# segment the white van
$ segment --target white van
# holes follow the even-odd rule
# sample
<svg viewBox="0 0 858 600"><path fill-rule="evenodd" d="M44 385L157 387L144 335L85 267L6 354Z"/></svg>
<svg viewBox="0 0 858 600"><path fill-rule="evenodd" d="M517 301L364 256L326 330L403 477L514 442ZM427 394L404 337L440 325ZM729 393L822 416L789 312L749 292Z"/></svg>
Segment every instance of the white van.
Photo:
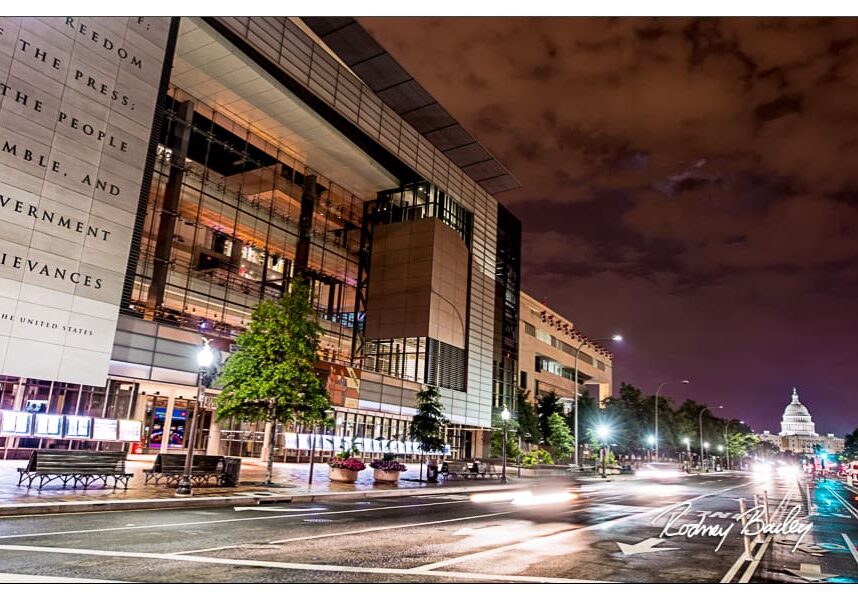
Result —
<svg viewBox="0 0 858 600"><path fill-rule="evenodd" d="M848 464L846 478L847 476L847 483L858 486L858 461L853 461Z"/></svg>

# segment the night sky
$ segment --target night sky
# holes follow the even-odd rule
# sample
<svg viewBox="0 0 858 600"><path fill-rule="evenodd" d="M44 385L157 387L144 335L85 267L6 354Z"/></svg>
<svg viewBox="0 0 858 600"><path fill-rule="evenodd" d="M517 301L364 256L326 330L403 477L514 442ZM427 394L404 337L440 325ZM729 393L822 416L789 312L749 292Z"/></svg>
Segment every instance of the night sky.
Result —
<svg viewBox="0 0 858 600"><path fill-rule="evenodd" d="M665 386L664 393L676 400L691 397L712 406L714 415L745 419L754 429L778 431L782 412L795 385L821 433L845 434L858 426L858 260L858 19L467 19L361 18L369 32L522 182L523 188L496 196L521 219L523 227L523 289L571 319L590 338L621 331L627 342L613 346L615 383L630 382L651 395L660 382L689 378L692 386Z"/></svg>

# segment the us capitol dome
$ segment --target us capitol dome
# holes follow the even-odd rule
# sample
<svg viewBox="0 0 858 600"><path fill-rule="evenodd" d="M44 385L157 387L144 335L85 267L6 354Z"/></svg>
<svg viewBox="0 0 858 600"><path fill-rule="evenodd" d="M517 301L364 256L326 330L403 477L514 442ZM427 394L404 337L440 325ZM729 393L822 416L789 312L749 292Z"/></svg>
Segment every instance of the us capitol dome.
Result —
<svg viewBox="0 0 858 600"><path fill-rule="evenodd" d="M792 394L792 400L785 409L782 417L780 436L796 435L817 436L812 418L808 410L799 400L797 390L794 386Z"/></svg>
<svg viewBox="0 0 858 600"><path fill-rule="evenodd" d="M779 447L781 451L788 451L798 454L814 454L814 448L821 446L828 453L834 455L842 451L844 446L844 440L830 433L824 436L817 434L810 412L805 405L800 402L797 390L794 386L792 393L791 401L786 407L783 414L781 424L781 430L778 435L774 435L767 430L759 436L761 440L770 442Z"/></svg>

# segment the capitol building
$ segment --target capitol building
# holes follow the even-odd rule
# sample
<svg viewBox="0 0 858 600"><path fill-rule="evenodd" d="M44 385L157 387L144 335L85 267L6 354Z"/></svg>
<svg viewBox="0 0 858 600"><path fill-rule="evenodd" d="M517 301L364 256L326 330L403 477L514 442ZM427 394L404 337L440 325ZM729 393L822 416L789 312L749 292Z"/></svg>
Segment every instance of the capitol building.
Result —
<svg viewBox="0 0 858 600"><path fill-rule="evenodd" d="M783 414L780 433L775 435L766 429L760 437L761 441L768 441L779 447L782 452L790 451L796 454L813 454L815 445L820 445L830 454L838 454L844 449L844 440L830 433L825 436L817 434L810 412L799 400L797 389L793 388L791 401L786 407Z"/></svg>

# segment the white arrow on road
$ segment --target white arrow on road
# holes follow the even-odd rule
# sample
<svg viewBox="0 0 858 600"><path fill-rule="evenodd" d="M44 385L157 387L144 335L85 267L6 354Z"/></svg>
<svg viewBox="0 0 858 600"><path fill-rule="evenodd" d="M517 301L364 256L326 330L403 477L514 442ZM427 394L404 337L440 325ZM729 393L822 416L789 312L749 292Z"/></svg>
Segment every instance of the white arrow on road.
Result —
<svg viewBox="0 0 858 600"><path fill-rule="evenodd" d="M655 546L666 540L659 538L649 538L635 544L628 544L617 542L617 544L624 555L632 555L636 554L657 552L671 550L676 550L679 548L656 548Z"/></svg>
<svg viewBox="0 0 858 600"><path fill-rule="evenodd" d="M822 573L820 565L815 564L801 563L800 569L783 569L787 572L808 581L822 581L838 576L835 574Z"/></svg>
<svg viewBox="0 0 858 600"><path fill-rule="evenodd" d="M290 508L268 507L263 507L234 507L234 511L257 511L280 512L301 512L324 511L329 509L318 507L314 508Z"/></svg>

